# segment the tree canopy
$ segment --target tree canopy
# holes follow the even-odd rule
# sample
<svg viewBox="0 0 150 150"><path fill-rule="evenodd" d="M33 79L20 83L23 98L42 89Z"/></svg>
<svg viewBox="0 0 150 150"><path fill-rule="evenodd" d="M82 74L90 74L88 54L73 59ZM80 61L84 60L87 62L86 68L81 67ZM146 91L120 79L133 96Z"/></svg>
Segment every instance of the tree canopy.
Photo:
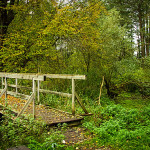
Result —
<svg viewBox="0 0 150 150"><path fill-rule="evenodd" d="M31 72L54 73L65 73L88 74L89 79L86 83L92 85L89 89L98 89L100 79L105 75L105 81L108 94L112 92L109 90L119 87L116 82L119 82L114 79L118 74L117 69L119 68L118 63L121 67L124 61L135 57L134 53L136 50L134 39L135 34L139 36L138 51L139 57L144 57L149 55L149 12L148 10L149 6L146 2L146 0L141 2L140 0L134 5L134 1L123 1L111 0L113 1L88 0L68 1L68 3L44 0L21 0L13 1L9 1L1 2L1 29L0 67L1 71L14 72ZM4 12L7 17L3 17ZM93 76L95 81L92 83Z"/></svg>

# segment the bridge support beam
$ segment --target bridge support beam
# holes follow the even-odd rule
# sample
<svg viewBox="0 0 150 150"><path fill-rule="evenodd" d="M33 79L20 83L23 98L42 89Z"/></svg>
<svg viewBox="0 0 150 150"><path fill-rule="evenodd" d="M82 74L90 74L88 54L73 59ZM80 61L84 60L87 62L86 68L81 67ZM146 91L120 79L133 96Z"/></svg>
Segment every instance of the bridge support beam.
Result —
<svg viewBox="0 0 150 150"><path fill-rule="evenodd" d="M5 76L5 87L2 91L0 95L0 97L2 97L4 93L5 95L5 106L7 106L7 78ZM2 84L3 82L3 77L2 79ZM2 85L2 87L3 87L3 86Z"/></svg>
<svg viewBox="0 0 150 150"><path fill-rule="evenodd" d="M75 81L76 80L72 79L72 115L75 115Z"/></svg>
<svg viewBox="0 0 150 150"><path fill-rule="evenodd" d="M5 76L5 89L6 87L5 96L5 106L7 106L7 78Z"/></svg>
<svg viewBox="0 0 150 150"><path fill-rule="evenodd" d="M18 113L17 117L20 117L26 109L33 99L34 95L34 93L32 93L28 100L21 111Z"/></svg>
<svg viewBox="0 0 150 150"><path fill-rule="evenodd" d="M33 118L35 118L35 100L36 96L35 98L36 94L36 84L34 78L33 79Z"/></svg>

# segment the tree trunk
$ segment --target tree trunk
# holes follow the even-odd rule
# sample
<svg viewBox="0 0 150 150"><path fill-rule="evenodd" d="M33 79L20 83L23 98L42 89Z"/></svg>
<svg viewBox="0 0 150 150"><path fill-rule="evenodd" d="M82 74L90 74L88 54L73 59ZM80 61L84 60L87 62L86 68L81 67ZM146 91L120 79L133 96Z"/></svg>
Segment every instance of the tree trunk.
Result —
<svg viewBox="0 0 150 150"><path fill-rule="evenodd" d="M149 20L148 22L148 17L146 17L146 31L145 29L146 33L146 56L149 56L149 37L148 24Z"/></svg>
<svg viewBox="0 0 150 150"><path fill-rule="evenodd" d="M107 90L107 93L108 97L112 98L112 99L116 97L117 95L118 97L118 93L117 93L111 89L111 84L110 80L105 78L104 80L105 82L105 86Z"/></svg>
<svg viewBox="0 0 150 150"><path fill-rule="evenodd" d="M148 17L148 25L149 29L148 32L149 30L148 36L149 34L148 39L148 47L150 51L150 14Z"/></svg>
<svg viewBox="0 0 150 150"><path fill-rule="evenodd" d="M140 42L141 48L140 46L141 50L141 53L142 57L145 57L145 45L144 40L143 27L143 18L141 6L142 6L141 3L143 2L139 3L138 10L139 26L139 28L140 32L139 30L140 34Z"/></svg>
<svg viewBox="0 0 150 150"><path fill-rule="evenodd" d="M84 60L84 61L86 65L86 70L88 74L89 71L91 58L91 56L90 52L87 53L83 51L82 53Z"/></svg>
<svg viewBox="0 0 150 150"><path fill-rule="evenodd" d="M90 62L90 54L88 53L87 66L87 72L89 72Z"/></svg>
<svg viewBox="0 0 150 150"><path fill-rule="evenodd" d="M0 50L3 44L3 40L5 35L7 31L7 29L9 25L14 18L14 14L13 10L9 9L9 10L6 9L7 5L7 0L0 0ZM10 6L13 6L15 2L15 0L10 0Z"/></svg>
<svg viewBox="0 0 150 150"><path fill-rule="evenodd" d="M2 45L3 45L3 40L5 32L6 34L7 28L7 10L5 9L7 5L7 0L2 1L4 0L0 0L0 50Z"/></svg>
<svg viewBox="0 0 150 150"><path fill-rule="evenodd" d="M145 10L146 8L145 15L146 15L145 18L145 37L146 51L146 56L149 56L149 36L150 38L149 31L149 9L147 5L144 7L146 7Z"/></svg>

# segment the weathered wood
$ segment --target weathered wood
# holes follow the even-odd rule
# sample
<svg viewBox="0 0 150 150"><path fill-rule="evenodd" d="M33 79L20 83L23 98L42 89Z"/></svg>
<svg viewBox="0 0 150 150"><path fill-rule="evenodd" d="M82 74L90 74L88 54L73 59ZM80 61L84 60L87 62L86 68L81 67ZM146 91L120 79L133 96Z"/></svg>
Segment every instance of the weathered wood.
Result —
<svg viewBox="0 0 150 150"><path fill-rule="evenodd" d="M103 75L102 82L100 88L99 101L99 105L101 105L100 101L102 89L104 82L104 77Z"/></svg>
<svg viewBox="0 0 150 150"><path fill-rule="evenodd" d="M75 81L76 80L72 79L72 115L75 115Z"/></svg>
<svg viewBox="0 0 150 150"><path fill-rule="evenodd" d="M9 95L16 96L21 96L25 99L29 99L30 96L29 95L21 94L23 93L19 93L15 94L17 93L12 91L7 91L8 96ZM0 93L1 92L5 89L0 89Z"/></svg>
<svg viewBox="0 0 150 150"><path fill-rule="evenodd" d="M5 94L5 106L7 106L7 78L5 76L5 85L6 89Z"/></svg>
<svg viewBox="0 0 150 150"><path fill-rule="evenodd" d="M61 74L33 74L29 73L31 74L27 73L10 73L0 72L0 77L15 78L23 79L27 79L32 80L34 77L34 81L35 80L45 81L46 77L50 78L54 78L67 79L80 79L85 80L86 78L86 76L84 75L77 75Z"/></svg>
<svg viewBox="0 0 150 150"><path fill-rule="evenodd" d="M39 92L40 86L40 81L38 79L38 84L37 91L38 103L40 103L40 90Z"/></svg>
<svg viewBox="0 0 150 150"><path fill-rule="evenodd" d="M19 112L21 113L18 113L17 117L20 117L26 109L33 99L34 97L34 93L32 93L28 100L21 111Z"/></svg>
<svg viewBox="0 0 150 150"><path fill-rule="evenodd" d="M86 76L84 75L76 75L62 74L43 74L48 78L53 78L66 79L80 79L85 80L86 78Z"/></svg>
<svg viewBox="0 0 150 150"><path fill-rule="evenodd" d="M5 85L16 88L16 95L24 95L19 93L18 92L18 88L26 88L31 89L31 87L27 87L18 85L18 79L24 79L33 80L33 84L32 89L33 93L32 97L33 101L33 115L34 117L35 109L35 104L36 88L35 82L37 79L38 83L38 90L37 88L38 96L38 102L39 104L40 100L39 92L49 93L53 94L57 94L66 97L72 97L72 114L75 115L75 79L80 79L85 80L86 78L86 76L84 75L76 75L60 74L31 74L15 73L8 73L0 72L0 77L10 78L14 78L16 79L16 83L15 85L11 84L7 85L7 82ZM70 79L72 80L72 94L60 92L47 90L41 89L40 88L40 81L45 81L47 76L47 78L49 78ZM28 106L24 105L26 106L24 109L23 107L23 112L26 107ZM31 95L29 98L30 101L31 97ZM7 90L5 92L7 95ZM14 94L12 91L11 94ZM80 101L79 99L78 101ZM81 103L80 105L82 105ZM3 83L2 84L3 86Z"/></svg>
<svg viewBox="0 0 150 150"><path fill-rule="evenodd" d="M17 87L17 90L19 88L32 89L32 87L29 87L18 85L17 86L13 84L7 84L7 86L15 88ZM5 85L4 83L3 85Z"/></svg>
<svg viewBox="0 0 150 150"><path fill-rule="evenodd" d="M94 114L90 113L87 113L89 114L84 113L86 114L80 114L80 116L90 116Z"/></svg>
<svg viewBox="0 0 150 150"><path fill-rule="evenodd" d="M27 95L21 93L19 93L15 94L17 93L12 91L7 91L7 94L15 96L20 96L25 99L30 99L28 98L31 96ZM0 93L2 90L3 89L0 89Z"/></svg>
<svg viewBox="0 0 150 150"><path fill-rule="evenodd" d="M16 95L18 92L18 88L17 90L18 83L18 79L17 78L15 79L16 83Z"/></svg>
<svg viewBox="0 0 150 150"><path fill-rule="evenodd" d="M5 87L5 88L1 90L1 92L0 96L1 98L6 91L7 91L7 87Z"/></svg>
<svg viewBox="0 0 150 150"><path fill-rule="evenodd" d="M35 98L36 94L36 84L34 78L33 81L33 118L35 118L35 100L36 96Z"/></svg>
<svg viewBox="0 0 150 150"><path fill-rule="evenodd" d="M35 80L45 81L45 77L52 78L68 79L80 79L85 80L86 78L86 76L84 75L71 75L65 74L67 75L57 74L42 74L44 75L38 74L30 74L16 73L6 73L0 72L0 77L14 78L23 79L27 79L32 80L34 77L34 81Z"/></svg>
<svg viewBox="0 0 150 150"><path fill-rule="evenodd" d="M88 114L88 112L85 107L77 93L75 91L75 95L79 104L85 113Z"/></svg>
<svg viewBox="0 0 150 150"><path fill-rule="evenodd" d="M39 92L48 93L54 94L66 97L70 97L71 99L72 95L72 94L60 92L48 90L43 89L39 89Z"/></svg>
<svg viewBox="0 0 150 150"><path fill-rule="evenodd" d="M3 88L4 80L3 76L1 80L2 84L2 90Z"/></svg>
<svg viewBox="0 0 150 150"><path fill-rule="evenodd" d="M45 81L46 79L47 78L43 75L37 74L29 74L25 73L27 74L19 73L8 73L0 72L0 77L14 78L22 79L26 79L31 80L34 78L34 80L36 80Z"/></svg>

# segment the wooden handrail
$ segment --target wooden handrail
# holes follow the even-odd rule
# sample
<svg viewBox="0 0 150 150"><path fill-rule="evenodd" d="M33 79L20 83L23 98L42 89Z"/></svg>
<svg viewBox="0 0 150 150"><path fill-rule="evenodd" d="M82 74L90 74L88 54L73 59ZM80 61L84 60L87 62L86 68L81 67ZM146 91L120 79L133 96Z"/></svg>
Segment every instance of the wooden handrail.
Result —
<svg viewBox="0 0 150 150"><path fill-rule="evenodd" d="M77 75L63 74L43 74L48 78L53 78L66 79L76 79L85 80L86 79L86 75Z"/></svg>
<svg viewBox="0 0 150 150"><path fill-rule="evenodd" d="M37 74L33 74L29 73L31 74L27 73L28 74L22 73L10 73L0 72L0 77L12 78L19 79L25 79L32 80L32 79L36 80L45 81L46 79L47 78L43 75Z"/></svg>
<svg viewBox="0 0 150 150"><path fill-rule="evenodd" d="M86 75L79 75L61 74L43 74L25 73L10 73L0 72L0 77L2 77L2 88L4 84L6 88L6 85L15 88L16 88L16 92L13 92L9 91L9 93L16 94L20 95L22 93L18 93L18 88L27 88L32 89L32 90L34 94L31 95L28 101L28 103L32 101L33 99L33 117L34 115L35 102L36 92L36 86L35 82L38 81L37 91L38 93L38 102L40 101L39 97L39 93L41 92L48 93L57 94L66 97L72 97L72 114L75 115L75 98L76 96L78 100L77 100L78 102L81 106L85 112L86 114L87 112L85 108L81 102L80 102L79 98L75 92L75 80L77 79L84 80L86 79ZM44 81L47 79L45 78L62 79L71 79L72 81L72 93L65 93L61 92L53 91L42 89L40 89L40 81ZM32 87L27 87L18 85L18 79L23 79L32 80L33 82ZM6 80L7 82L7 78L11 78L16 79L15 85L13 84L9 84L7 85ZM7 95L7 89L5 89L1 95L4 93ZM3 79L3 78L5 78L5 85ZM19 117L23 112L18 115ZM28 104L26 104L25 106L26 108ZM25 109L21 110L24 111L24 110Z"/></svg>

